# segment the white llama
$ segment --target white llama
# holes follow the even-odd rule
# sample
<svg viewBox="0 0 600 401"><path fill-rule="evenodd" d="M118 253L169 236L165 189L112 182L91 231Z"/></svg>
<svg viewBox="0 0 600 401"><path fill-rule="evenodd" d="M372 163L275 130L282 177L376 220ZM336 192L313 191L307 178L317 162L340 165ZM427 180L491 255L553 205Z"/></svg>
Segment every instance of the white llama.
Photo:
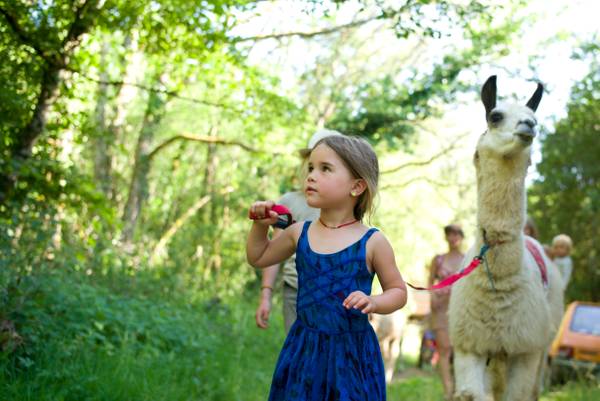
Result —
<svg viewBox="0 0 600 401"><path fill-rule="evenodd" d="M528 237L547 267L547 284L542 281L542 272L531 251L526 248L523 230L526 212L525 176L530 162L531 144L535 135L536 120L534 113L542 97L543 87L540 83L526 106L511 104L496 104L496 76L491 76L482 87L481 96L485 108L488 130L479 138L474 158L476 170L478 197L477 230L475 243L465 257L465 264L469 263L479 252L484 242L490 246L486 255L489 271L483 264L455 285L452 292L449 309L450 336L454 348L455 400L483 401L492 394L496 401L529 401L537 398L545 354L557 330L563 311L563 297L559 272L546 256L540 244Z"/></svg>

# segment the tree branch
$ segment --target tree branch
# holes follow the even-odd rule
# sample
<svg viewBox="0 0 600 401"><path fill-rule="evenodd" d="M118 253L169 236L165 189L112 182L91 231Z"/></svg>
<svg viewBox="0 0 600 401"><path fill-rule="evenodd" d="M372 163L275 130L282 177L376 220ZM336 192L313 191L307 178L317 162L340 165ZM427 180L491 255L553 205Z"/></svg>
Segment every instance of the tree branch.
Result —
<svg viewBox="0 0 600 401"><path fill-rule="evenodd" d="M312 38L316 36L326 35L365 24L372 21L382 18L381 14L375 16L355 21L345 24L327 28L318 31L306 32L298 31L294 32L276 33L266 35L262 35L233 39L233 43L237 43L249 41L257 41L269 39L281 39L287 37L297 36L306 39Z"/></svg>
<svg viewBox="0 0 600 401"><path fill-rule="evenodd" d="M170 138L159 145L148 154L148 159L152 159L158 152L173 143L179 140L184 140L216 144L226 146L237 146L252 153L269 153L275 155L281 155L281 152L271 152L254 148L238 141L223 139L212 135L198 136L187 134L181 134Z"/></svg>
<svg viewBox="0 0 600 401"><path fill-rule="evenodd" d="M148 86L136 83L122 81L98 79L86 75L75 69L67 68L67 70L80 76L85 79L102 85L121 86L129 86L138 88L148 92L161 93L171 97L187 101L198 104L225 109L240 113L242 110L232 107L222 103L218 103L190 97L180 95L175 91Z"/></svg>
<svg viewBox="0 0 600 401"><path fill-rule="evenodd" d="M169 241L190 217L192 216L200 209L210 201L211 197L210 195L206 195L193 204L186 212L175 221L167 231L163 234L154 248L152 252L151 258L152 264L156 263L161 255L165 253L166 246Z"/></svg>
<svg viewBox="0 0 600 401"><path fill-rule="evenodd" d="M53 64L54 62L46 53L39 44L31 37L28 34L20 25L14 16L11 15L8 11L1 7L0 8L0 14L2 14L10 27L12 31L22 44L33 49L37 55L50 64Z"/></svg>
<svg viewBox="0 0 600 401"><path fill-rule="evenodd" d="M381 174L388 174L396 172L409 167L418 167L428 165L455 149L456 149L458 142L468 133L466 133L459 136L447 147L443 149L429 158L425 160L417 161L413 161L405 163L387 170L382 171Z"/></svg>
<svg viewBox="0 0 600 401"><path fill-rule="evenodd" d="M425 176L417 176L409 179L403 182L399 183L394 183L382 186L381 189L382 190L394 188L404 188L415 182L424 181L430 184L435 187L442 187L446 188L450 187L467 188L472 185L466 184L456 183L452 183L437 181Z"/></svg>

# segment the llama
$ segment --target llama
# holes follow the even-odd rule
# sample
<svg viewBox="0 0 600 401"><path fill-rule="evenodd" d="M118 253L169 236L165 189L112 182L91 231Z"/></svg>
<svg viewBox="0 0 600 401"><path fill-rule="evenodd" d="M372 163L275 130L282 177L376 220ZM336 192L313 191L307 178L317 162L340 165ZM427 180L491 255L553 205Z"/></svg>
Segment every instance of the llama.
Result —
<svg viewBox="0 0 600 401"><path fill-rule="evenodd" d="M384 363L386 383L390 383L392 380L396 363L401 353L401 348L404 330L406 325L406 315L402 310L398 310L390 314L385 315L379 314L370 314L370 321L377 335L380 346L382 356Z"/></svg>
<svg viewBox="0 0 600 401"><path fill-rule="evenodd" d="M537 399L546 352L559 326L563 310L563 297L559 272L546 256L540 244L523 234L526 211L525 175L530 162L531 146L535 133L536 120L534 113L542 97L543 87L540 83L526 106L511 104L496 104L496 76L490 76L483 87L480 95L485 108L488 127L477 143L474 159L476 170L478 197L477 230L475 243L464 259L468 264L478 253L484 243L490 246L486 255L488 268L484 264L456 284L453 289L449 309L450 336L455 351L454 364L456 382L454 400L484 401L491 391L495 401L528 401ZM527 250L525 240L531 241L548 269L544 272L538 265L532 251ZM542 272L546 274L547 284L542 279Z"/></svg>

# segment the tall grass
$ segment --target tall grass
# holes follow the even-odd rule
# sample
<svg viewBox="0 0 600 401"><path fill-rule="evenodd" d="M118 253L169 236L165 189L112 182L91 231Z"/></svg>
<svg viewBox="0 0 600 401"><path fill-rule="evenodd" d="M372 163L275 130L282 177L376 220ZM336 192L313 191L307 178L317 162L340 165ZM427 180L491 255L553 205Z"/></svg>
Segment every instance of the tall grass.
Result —
<svg viewBox="0 0 600 401"><path fill-rule="evenodd" d="M267 399L272 373L284 339L280 305L274 305L270 328L266 331L257 329L254 323L255 298L249 297L220 301L216 300L187 302L185 296L167 300L158 290L138 292L131 288L124 292L70 275L51 274L32 278L30 283L22 284L21 304L9 315L24 342L13 351L6 351L0 355L0 400L23 401L193 401L262 401ZM409 376L388 387L389 401L436 401L442 399L441 384L434 373L421 376ZM573 383L544 395L543 401L600 400L600 388L595 383L581 384ZM400 364L405 368L410 360Z"/></svg>
<svg viewBox="0 0 600 401"><path fill-rule="evenodd" d="M261 400L266 398L274 365L283 340L282 321L275 318L269 331L259 331L254 325L253 312L255 304L244 299L226 304L212 301L189 304L181 300L173 301L111 293L108 289L62 276L37 277L36 286L16 316L18 331L25 341L16 351L0 355L0 400L19 400L197 400L216 401Z"/></svg>

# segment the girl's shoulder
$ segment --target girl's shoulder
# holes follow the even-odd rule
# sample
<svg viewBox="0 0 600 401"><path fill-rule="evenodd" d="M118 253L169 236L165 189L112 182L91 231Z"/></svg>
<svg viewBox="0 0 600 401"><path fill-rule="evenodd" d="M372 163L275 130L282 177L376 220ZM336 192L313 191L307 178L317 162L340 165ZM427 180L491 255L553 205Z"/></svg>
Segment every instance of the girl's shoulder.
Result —
<svg viewBox="0 0 600 401"><path fill-rule="evenodd" d="M381 232L378 228L374 227L366 227L365 236L370 231L372 231L368 239L366 244L368 249L377 249L383 247L391 246L389 241L383 232Z"/></svg>
<svg viewBox="0 0 600 401"><path fill-rule="evenodd" d="M284 231L293 239L294 243L297 243L301 235L306 222L307 221L301 220L303 221L297 221L285 229Z"/></svg>

